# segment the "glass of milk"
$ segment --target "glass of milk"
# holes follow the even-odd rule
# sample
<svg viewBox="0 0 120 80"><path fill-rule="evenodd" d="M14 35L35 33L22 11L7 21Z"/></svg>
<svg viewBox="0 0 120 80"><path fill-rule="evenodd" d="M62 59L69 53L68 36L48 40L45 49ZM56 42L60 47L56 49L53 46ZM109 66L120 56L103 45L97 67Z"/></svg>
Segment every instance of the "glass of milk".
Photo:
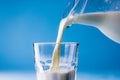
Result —
<svg viewBox="0 0 120 80"><path fill-rule="evenodd" d="M58 44L60 45L59 52L59 69L55 71L51 71L50 69L52 65L52 61L53 53L55 46L56 45L59 43L49 42L37 42L39 43L34 43L34 48L35 56L34 60L35 58L35 66L37 78L37 80L76 80L76 72L78 64L78 45L80 45L76 42L64 42Z"/></svg>

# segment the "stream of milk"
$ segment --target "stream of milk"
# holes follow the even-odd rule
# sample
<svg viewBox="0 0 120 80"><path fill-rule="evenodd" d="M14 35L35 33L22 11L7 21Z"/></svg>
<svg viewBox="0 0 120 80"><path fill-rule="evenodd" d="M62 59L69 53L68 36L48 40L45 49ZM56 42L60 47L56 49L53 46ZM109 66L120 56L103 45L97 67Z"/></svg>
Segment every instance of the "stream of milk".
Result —
<svg viewBox="0 0 120 80"><path fill-rule="evenodd" d="M120 43L120 12L97 12L95 13L91 13L81 14L71 15L61 20L60 24L57 38L56 43L57 43L54 49L53 55L52 62L51 70L55 70L55 71L59 70L59 59L60 55L59 57L60 53L59 54L60 50L60 44L62 40L62 36L66 27L72 24L80 24L89 25L97 28L105 35L112 40L116 42Z"/></svg>

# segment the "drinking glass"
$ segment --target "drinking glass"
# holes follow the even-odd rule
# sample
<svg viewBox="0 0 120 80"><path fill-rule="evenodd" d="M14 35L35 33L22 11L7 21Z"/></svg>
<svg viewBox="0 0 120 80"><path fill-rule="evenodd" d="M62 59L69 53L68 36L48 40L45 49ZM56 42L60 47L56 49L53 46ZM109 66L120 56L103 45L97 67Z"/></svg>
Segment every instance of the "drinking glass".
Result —
<svg viewBox="0 0 120 80"><path fill-rule="evenodd" d="M76 42L64 42L58 44L60 44L60 53L59 58L60 56L59 64L60 70L58 71L50 71L50 69L52 61L53 52L56 44L57 44L59 43L50 42L37 42L39 43L34 43L35 60L35 66L37 78L37 80L76 80L75 77L76 79L76 74L78 63L78 43Z"/></svg>

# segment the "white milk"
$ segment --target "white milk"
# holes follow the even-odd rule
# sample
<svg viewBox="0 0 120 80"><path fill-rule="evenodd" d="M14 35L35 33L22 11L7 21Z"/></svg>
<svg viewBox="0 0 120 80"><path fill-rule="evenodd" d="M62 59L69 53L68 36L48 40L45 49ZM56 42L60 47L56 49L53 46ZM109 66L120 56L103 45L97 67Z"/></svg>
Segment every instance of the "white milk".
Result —
<svg viewBox="0 0 120 80"><path fill-rule="evenodd" d="M78 15L77 13L75 16L71 16L68 21L69 25L72 24L77 24L75 23L81 24L93 26L97 28L105 35L109 38L116 42L120 43L120 12L116 12L118 11L114 12L103 12L89 13Z"/></svg>
<svg viewBox="0 0 120 80"><path fill-rule="evenodd" d="M59 71L59 59L60 55L59 57L60 53L60 44L59 44L62 40L62 36L64 32L64 30L68 24L66 24L67 20L67 18L63 19L62 19L59 26L59 29L57 38L56 43L59 43L57 44L56 44L54 49L52 61L51 68L50 70L53 71Z"/></svg>
<svg viewBox="0 0 120 80"><path fill-rule="evenodd" d="M50 71L45 72L41 73L43 72L37 72L37 80L75 80L75 71L73 70L68 71L62 70L64 71L52 72L48 72Z"/></svg>

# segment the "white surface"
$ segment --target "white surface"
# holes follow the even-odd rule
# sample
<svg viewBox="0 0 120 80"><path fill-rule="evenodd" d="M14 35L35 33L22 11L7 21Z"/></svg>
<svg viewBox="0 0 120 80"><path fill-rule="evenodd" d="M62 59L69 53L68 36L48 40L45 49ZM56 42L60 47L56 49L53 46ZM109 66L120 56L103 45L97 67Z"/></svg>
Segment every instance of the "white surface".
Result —
<svg viewBox="0 0 120 80"><path fill-rule="evenodd" d="M103 74L105 75L101 74L87 74L83 73L85 74L82 73L78 74L77 79L78 80L120 80L120 77L119 76L111 75L107 75Z"/></svg>
<svg viewBox="0 0 120 80"><path fill-rule="evenodd" d="M0 80L36 80L36 77L34 72L0 72Z"/></svg>
<svg viewBox="0 0 120 80"><path fill-rule="evenodd" d="M36 74L33 72L0 72L0 80L36 80ZM102 75L98 74L100 75L94 74L93 76L93 74L79 73L77 76L77 80L120 80L120 76L118 77L119 76L109 75Z"/></svg>

